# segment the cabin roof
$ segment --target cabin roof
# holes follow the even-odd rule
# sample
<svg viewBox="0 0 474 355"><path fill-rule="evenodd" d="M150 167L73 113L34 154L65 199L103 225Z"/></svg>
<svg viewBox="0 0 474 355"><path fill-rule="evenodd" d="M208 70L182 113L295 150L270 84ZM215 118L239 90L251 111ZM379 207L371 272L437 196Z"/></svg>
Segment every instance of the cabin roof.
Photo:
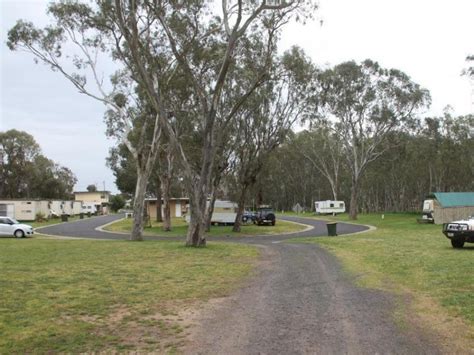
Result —
<svg viewBox="0 0 474 355"><path fill-rule="evenodd" d="M436 192L429 197L434 197L440 204L443 207L474 207L474 192Z"/></svg>

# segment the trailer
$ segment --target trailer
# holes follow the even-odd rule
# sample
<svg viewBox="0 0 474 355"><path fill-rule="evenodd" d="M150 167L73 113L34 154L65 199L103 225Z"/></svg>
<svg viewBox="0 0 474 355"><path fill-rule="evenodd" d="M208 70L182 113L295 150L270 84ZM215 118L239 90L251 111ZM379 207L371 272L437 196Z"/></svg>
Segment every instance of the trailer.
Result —
<svg viewBox="0 0 474 355"><path fill-rule="evenodd" d="M221 224L225 225L230 224L234 224L237 214L236 212L238 207L236 203L229 201L216 200L214 206L213 213L211 219L211 224ZM189 223L190 221L190 213L187 213L185 217L186 222ZM206 205L209 206L209 200Z"/></svg>
<svg viewBox="0 0 474 355"><path fill-rule="evenodd" d="M97 213L99 211L98 206L95 202L84 202L83 204L82 202L81 213L83 213L93 215Z"/></svg>
<svg viewBox="0 0 474 355"><path fill-rule="evenodd" d="M345 211L345 205L344 201L325 200L327 201L316 201L315 204L315 213L318 214L333 214L344 213Z"/></svg>
<svg viewBox="0 0 474 355"><path fill-rule="evenodd" d="M14 204L6 203L0 203L0 217L4 217L15 218L15 206Z"/></svg>

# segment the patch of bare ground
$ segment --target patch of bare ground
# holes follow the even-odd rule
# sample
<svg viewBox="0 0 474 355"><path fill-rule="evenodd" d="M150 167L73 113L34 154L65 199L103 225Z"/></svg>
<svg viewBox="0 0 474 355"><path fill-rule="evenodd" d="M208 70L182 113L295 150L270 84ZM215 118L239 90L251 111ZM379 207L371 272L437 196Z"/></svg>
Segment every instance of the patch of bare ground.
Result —
<svg viewBox="0 0 474 355"><path fill-rule="evenodd" d="M185 344L185 340L190 334L190 329L195 319L198 318L201 301L178 301L174 302L168 302L142 312L135 312L126 307L121 306L114 309L112 313L98 324L98 334L108 336L111 340L109 347L101 350L107 353L111 350L124 351L130 351L134 353L173 353L178 352Z"/></svg>

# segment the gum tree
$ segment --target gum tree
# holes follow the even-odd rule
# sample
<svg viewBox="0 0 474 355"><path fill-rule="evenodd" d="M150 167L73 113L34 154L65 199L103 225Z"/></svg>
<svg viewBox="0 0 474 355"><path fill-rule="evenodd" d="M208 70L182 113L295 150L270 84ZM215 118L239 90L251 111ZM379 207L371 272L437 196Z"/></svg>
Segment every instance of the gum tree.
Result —
<svg viewBox="0 0 474 355"><path fill-rule="evenodd" d="M251 2L222 0L220 16L209 16L210 7L203 3L193 2L187 6L161 2L155 2L151 5L167 37L167 42L179 69L185 77L192 94L185 105L191 108L173 114L177 121L188 119L197 138L197 146L190 151L176 135L171 122L162 117L163 124L180 157L190 202L191 219L186 240L187 246L199 246L205 244L204 234L206 227L206 206L211 187L212 174L215 170L216 158L220 137L228 122L233 121L242 106L253 92L258 87L266 80L266 74L270 68L266 63L259 69L253 81L244 86L239 86L233 74L244 49L249 32L260 34L260 40L265 44L259 54L262 59L271 56L281 28L293 17L307 18L315 7L309 1L271 2L266 0ZM231 100L226 100L224 94L231 87L235 94ZM259 62L271 63L261 59Z"/></svg>
<svg viewBox="0 0 474 355"><path fill-rule="evenodd" d="M243 107L239 114L235 124L235 156L236 162L234 172L235 180L238 187L238 209L233 231L239 232L248 191L255 185L264 166L274 151L283 143L294 124L301 119L306 107L305 102L311 86L311 77L315 69L313 65L301 49L295 47L284 53L282 57L276 58L272 70L269 74L270 79L263 85L256 90Z"/></svg>
<svg viewBox="0 0 474 355"><path fill-rule="evenodd" d="M117 24L117 13L108 1L100 1L91 5L77 1L61 1L49 5L48 12L52 19L52 24L42 29L37 28L31 23L20 20L8 33L8 45L11 50L23 50L32 54L36 62L45 64L68 80L80 93L104 104L107 109L106 120L109 134L118 138L129 150L136 160L137 181L135 190L134 209L134 220L131 240L142 240L144 203L146 186L159 146L161 132L158 113L143 107L142 102L139 98L143 84L136 73L141 69L148 70L148 80L157 80L151 68L139 67L134 60L130 47L140 47L150 42L147 36L126 38ZM119 69L111 78L110 83L104 80L105 73L111 69L110 57ZM106 65L100 66L105 61Z"/></svg>
<svg viewBox="0 0 474 355"><path fill-rule="evenodd" d="M216 8L217 2L203 1L97 0L86 3L78 1L63 1L50 5L49 11L55 22L53 26L38 30L32 24L19 21L9 34L10 49L25 49L65 77L82 93L105 104L108 110L109 133L121 138L136 160L137 180L134 203L134 222L131 239L142 240L144 198L148 179L159 148L162 128L176 151L183 168L185 181L191 202L191 219L185 245L194 246L204 245L206 202L209 194L217 147L222 127L219 122L231 121L247 98L265 79L266 67L262 68L249 87L235 88L235 100L225 102L227 108L223 109L223 88L237 86L231 79L243 40L249 32L262 34L261 38L268 44L260 55L265 58L270 53L281 27L293 17L304 19L311 15L315 6L308 0L280 1L224 1ZM105 85L97 65L97 59L102 52L110 56L120 68L109 86ZM185 82L187 94L176 109L172 101L176 92L175 81ZM192 150L188 149L187 138L176 134L176 122L192 135L191 139L195 144ZM64 58L63 49L72 44L77 51ZM71 71L59 59L65 59L76 68ZM89 80L95 84L93 89L87 85ZM83 73L84 68L89 70L89 77Z"/></svg>
<svg viewBox="0 0 474 355"><path fill-rule="evenodd" d="M409 127L415 122L415 115L418 110L426 106L431 99L428 92L410 79L408 75L396 69L385 69L369 59L359 64L352 61L343 63L322 72L317 77L317 86L316 109L320 119L331 121L334 132L342 143L342 149L351 177L350 219L357 219L357 207L360 181L370 163L375 161L392 147L389 140L393 132Z"/></svg>

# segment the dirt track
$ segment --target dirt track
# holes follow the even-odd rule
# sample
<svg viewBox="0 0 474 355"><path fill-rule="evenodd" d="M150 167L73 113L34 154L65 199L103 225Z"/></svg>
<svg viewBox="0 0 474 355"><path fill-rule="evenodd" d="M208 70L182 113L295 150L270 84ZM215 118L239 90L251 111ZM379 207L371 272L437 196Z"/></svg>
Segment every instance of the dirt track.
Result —
<svg viewBox="0 0 474 355"><path fill-rule="evenodd" d="M440 353L433 339L418 329L410 329L403 331L397 325L392 315L395 305L394 298L381 292L354 287L352 280L342 272L339 264L335 258L324 250L313 245L280 243L264 247L264 260L259 274L249 285L211 309L206 311L201 321L197 326L191 342L185 352L191 354L392 354L435 354Z"/></svg>

